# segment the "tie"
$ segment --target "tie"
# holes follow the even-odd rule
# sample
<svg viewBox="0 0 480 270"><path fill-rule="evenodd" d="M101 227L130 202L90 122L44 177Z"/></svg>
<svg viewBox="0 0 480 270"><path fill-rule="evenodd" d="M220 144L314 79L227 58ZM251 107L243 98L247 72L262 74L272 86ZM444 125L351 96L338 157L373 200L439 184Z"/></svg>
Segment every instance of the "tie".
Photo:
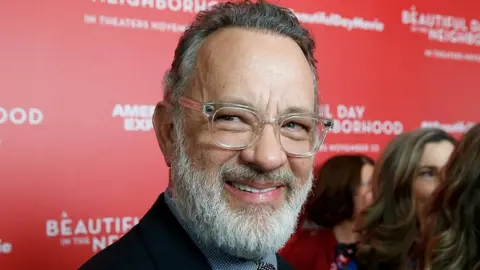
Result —
<svg viewBox="0 0 480 270"><path fill-rule="evenodd" d="M257 269L258 270L276 270L275 266L269 263L260 263Z"/></svg>

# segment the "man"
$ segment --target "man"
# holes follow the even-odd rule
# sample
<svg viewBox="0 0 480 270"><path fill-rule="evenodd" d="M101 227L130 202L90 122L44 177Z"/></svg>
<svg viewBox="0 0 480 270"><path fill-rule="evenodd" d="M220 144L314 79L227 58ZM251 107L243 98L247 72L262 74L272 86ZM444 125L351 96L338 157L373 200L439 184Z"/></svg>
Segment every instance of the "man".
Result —
<svg viewBox="0 0 480 270"><path fill-rule="evenodd" d="M314 51L314 41L289 10L263 2L241 2L220 4L205 12L200 13L181 38L177 47L174 60L164 79L164 101L157 104L153 120L158 141L167 164L171 168L168 190L162 194L139 224L118 241L92 258L80 269L233 269L237 270L272 269L292 269L276 253L286 242L295 228L297 217L311 187L313 158L331 125L331 121L318 116Z"/></svg>

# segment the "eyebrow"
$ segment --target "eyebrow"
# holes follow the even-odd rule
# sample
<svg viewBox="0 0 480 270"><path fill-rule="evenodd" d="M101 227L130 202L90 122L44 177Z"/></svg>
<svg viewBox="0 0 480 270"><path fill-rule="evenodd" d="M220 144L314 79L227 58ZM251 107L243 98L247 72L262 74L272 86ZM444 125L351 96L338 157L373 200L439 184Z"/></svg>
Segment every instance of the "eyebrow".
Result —
<svg viewBox="0 0 480 270"><path fill-rule="evenodd" d="M432 165L422 165L421 167L420 165L420 171L421 169L425 169L438 170L439 168L439 167Z"/></svg>
<svg viewBox="0 0 480 270"><path fill-rule="evenodd" d="M242 98L234 97L227 97L229 96L216 100L215 101L215 102L237 104L247 106L253 108L257 107L252 103L252 102ZM285 110L284 110L282 114L290 114L294 113L309 114L314 114L316 113L312 110L307 109L303 107L296 106L292 106Z"/></svg>

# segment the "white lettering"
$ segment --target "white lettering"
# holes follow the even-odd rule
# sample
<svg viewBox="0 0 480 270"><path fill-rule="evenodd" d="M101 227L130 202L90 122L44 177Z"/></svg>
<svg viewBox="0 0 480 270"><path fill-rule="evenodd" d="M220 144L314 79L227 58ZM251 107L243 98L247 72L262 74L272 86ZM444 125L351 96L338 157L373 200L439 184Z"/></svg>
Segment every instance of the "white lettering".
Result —
<svg viewBox="0 0 480 270"><path fill-rule="evenodd" d="M403 10L402 13L402 23L405 24L416 24L417 19L416 18L417 15L416 8L415 6L411 6L410 10Z"/></svg>
<svg viewBox="0 0 480 270"><path fill-rule="evenodd" d="M125 104L127 105L116 104L112 113L112 117L134 117L151 118L153 115L155 109L155 105L133 105Z"/></svg>
<svg viewBox="0 0 480 270"><path fill-rule="evenodd" d="M203 10L209 8L218 3L217 1L198 0L192 1L194 0L98 0L91 0L94 2L103 4L124 6L146 8L161 10L168 10L176 12L181 12L196 13Z"/></svg>
<svg viewBox="0 0 480 270"><path fill-rule="evenodd" d="M196 6L195 10L196 12L200 12L200 11L208 9L207 8L207 4L205 0L195 0L195 8Z"/></svg>
<svg viewBox="0 0 480 270"><path fill-rule="evenodd" d="M182 4L180 0L168 0L168 5L172 11L177 12L181 10L182 8Z"/></svg>
<svg viewBox="0 0 480 270"><path fill-rule="evenodd" d="M97 252L106 248L107 246L106 239L107 238L103 236L103 237L96 238L98 237L92 237L92 246L93 252Z"/></svg>
<svg viewBox="0 0 480 270"><path fill-rule="evenodd" d="M333 133L356 134L373 134L378 135L382 134L387 135L397 135L403 133L403 124L398 121L385 121L373 120L375 121L367 120L352 120L346 119L344 120L334 120L334 127L332 131Z"/></svg>
<svg viewBox="0 0 480 270"><path fill-rule="evenodd" d="M60 241L60 245L64 246L68 246L72 244L72 239L70 238L61 238Z"/></svg>
<svg viewBox="0 0 480 270"><path fill-rule="evenodd" d="M141 6L144 8L154 8L155 6L154 0L142 0L142 2Z"/></svg>
<svg viewBox="0 0 480 270"><path fill-rule="evenodd" d="M151 21L150 24L150 29L152 30L156 30L164 32L184 32L186 28L186 25L176 24L178 23L172 23L160 21Z"/></svg>
<svg viewBox="0 0 480 270"><path fill-rule="evenodd" d="M3 124L9 122L16 125L21 125L27 123L31 125L37 125L42 123L44 117L42 112L39 109L35 108L26 109L17 107L8 110L5 108L0 106L0 124Z"/></svg>
<svg viewBox="0 0 480 270"><path fill-rule="evenodd" d="M119 239L121 237L118 235L107 235L109 236L93 237L92 238L92 248L93 252L97 252L104 249Z"/></svg>
<svg viewBox="0 0 480 270"><path fill-rule="evenodd" d="M0 240L0 254L8 254L12 252L12 244L8 242L2 242L1 238Z"/></svg>
<svg viewBox="0 0 480 270"><path fill-rule="evenodd" d="M401 20L402 24L411 25L425 26L431 28L444 28L448 29L453 28L453 29L467 31L468 29L465 18L439 14L431 13L418 13L415 6L411 6L409 10L402 10L401 15Z"/></svg>
<svg viewBox="0 0 480 270"><path fill-rule="evenodd" d="M354 144L336 143L334 144L324 144L320 147L320 151L323 152L350 152L361 153L372 152L376 153L380 151L380 145L376 144L368 144L362 143Z"/></svg>
<svg viewBox="0 0 480 270"><path fill-rule="evenodd" d="M47 220L46 225L46 233L48 237L53 237L58 236L59 232L59 228L58 223L56 220Z"/></svg>
<svg viewBox="0 0 480 270"><path fill-rule="evenodd" d="M131 217L126 217L122 219L122 232L126 232L130 230L133 226L133 218Z"/></svg>
<svg viewBox="0 0 480 270"><path fill-rule="evenodd" d="M125 131L149 131L153 128L152 117L154 113L155 109L154 105L128 105L115 104L112 114L112 117L121 117L125 119L123 125Z"/></svg>
<svg viewBox="0 0 480 270"><path fill-rule="evenodd" d="M72 222L72 220L70 219L64 219L60 221L61 235L64 236L71 236L73 234L71 226Z"/></svg>
<svg viewBox="0 0 480 270"><path fill-rule="evenodd" d="M330 106L326 104L322 105L320 109L321 113L321 115L327 118L333 118L333 114L332 116L330 109Z"/></svg>
<svg viewBox="0 0 480 270"><path fill-rule="evenodd" d="M480 62L480 54L467 53L452 51L436 50L438 49L432 50L428 49L424 51L424 55L427 57L432 57L440 59L453 60L465 61L476 62Z"/></svg>
<svg viewBox="0 0 480 270"><path fill-rule="evenodd" d="M354 119L359 118L359 119L363 118L364 113L365 111L365 107L363 106L354 106L338 105L337 110L337 116L339 119L343 119L347 118Z"/></svg>
<svg viewBox="0 0 480 270"><path fill-rule="evenodd" d="M105 16L102 15L98 17L100 25L116 27L125 28L139 29L143 29L148 30L150 25L148 21L147 20L132 18L121 18L117 17Z"/></svg>
<svg viewBox="0 0 480 270"><path fill-rule="evenodd" d="M95 24L97 23L97 19L96 15L84 14L84 23L87 24Z"/></svg>
<svg viewBox="0 0 480 270"><path fill-rule="evenodd" d="M76 245L86 245L90 244L90 238L88 237L74 237L73 240L73 244Z"/></svg>
<svg viewBox="0 0 480 270"><path fill-rule="evenodd" d="M127 131L148 131L152 129L153 127L153 125L152 120L148 119L140 119L130 118L126 118L124 121L124 129Z"/></svg>
<svg viewBox="0 0 480 270"><path fill-rule="evenodd" d="M390 121L385 121L384 124L385 125L384 132L385 135L391 135L393 132L393 123Z"/></svg>
<svg viewBox="0 0 480 270"><path fill-rule="evenodd" d="M469 25L470 31L475 32L479 32L480 30L480 21L478 20L472 19L470 22L470 27Z"/></svg>
<svg viewBox="0 0 480 270"><path fill-rule="evenodd" d="M136 7L140 6L140 0L126 0L126 1L129 6Z"/></svg>
<svg viewBox="0 0 480 270"><path fill-rule="evenodd" d="M329 26L340 27L344 28L350 31L354 29L358 29L368 31L373 31L382 32L384 29L384 23L377 19L367 20L361 17L346 18L339 14L334 13L328 14L325 12L319 11L312 14L307 13L295 12L292 8L291 11L295 13L296 17L303 23L317 24L321 24Z"/></svg>
<svg viewBox="0 0 480 270"><path fill-rule="evenodd" d="M105 225L105 231L107 234L112 232L110 231L112 231L111 226L114 220L112 217L107 217L103 218L103 221Z"/></svg>
<svg viewBox="0 0 480 270"><path fill-rule="evenodd" d="M186 13L187 12L193 13L194 11L193 9L194 5L193 0L184 0L184 4L183 9Z"/></svg>
<svg viewBox="0 0 480 270"><path fill-rule="evenodd" d="M162 10L166 9L167 8L167 4L166 0L157 0L155 6L157 9Z"/></svg>
<svg viewBox="0 0 480 270"><path fill-rule="evenodd" d="M139 222L139 218L130 216L124 217L111 217L83 219L73 220L68 218L65 212L60 221L54 220L47 220L46 225L46 233L48 237L65 236L94 235L115 233L116 234L124 234Z"/></svg>
<svg viewBox="0 0 480 270"><path fill-rule="evenodd" d="M472 122L460 121L453 123L441 123L438 121L423 121L420 126L423 128L439 128L444 130L449 133L465 133L476 123Z"/></svg>
<svg viewBox="0 0 480 270"><path fill-rule="evenodd" d="M480 33L464 32L459 32L455 30L436 29L428 30L428 37L430 40L445 43L449 43L460 44L480 46Z"/></svg>
<svg viewBox="0 0 480 270"><path fill-rule="evenodd" d="M329 147L329 151L332 152L368 152L369 150L369 145L367 144L330 144Z"/></svg>
<svg viewBox="0 0 480 270"><path fill-rule="evenodd" d="M40 110L35 108L31 108L30 110L29 108L29 123L32 125L36 125L40 124L43 120L43 114Z"/></svg>
<svg viewBox="0 0 480 270"><path fill-rule="evenodd" d="M410 25L411 32L423 33L427 35L429 40L443 43L462 44L472 46L480 46L480 28L478 20L473 19L468 22L466 18L440 14L430 13L425 12L421 13L418 13L414 5L408 10L402 10L401 15L401 20L402 24Z"/></svg>
<svg viewBox="0 0 480 270"><path fill-rule="evenodd" d="M76 226L75 227L74 234L77 235L82 234L87 235L88 233L87 228L84 222L82 221L84 220L79 220Z"/></svg>
<svg viewBox="0 0 480 270"><path fill-rule="evenodd" d="M120 238L118 235L109 235L108 237L107 235L107 240L108 238L107 244L110 245L112 244Z"/></svg>
<svg viewBox="0 0 480 270"><path fill-rule="evenodd" d="M97 219L99 218L95 219L95 227L92 225L94 225L94 221L93 219L89 219L88 222L88 230L90 234L95 235L99 234L101 231L101 221L102 223L101 219Z"/></svg>

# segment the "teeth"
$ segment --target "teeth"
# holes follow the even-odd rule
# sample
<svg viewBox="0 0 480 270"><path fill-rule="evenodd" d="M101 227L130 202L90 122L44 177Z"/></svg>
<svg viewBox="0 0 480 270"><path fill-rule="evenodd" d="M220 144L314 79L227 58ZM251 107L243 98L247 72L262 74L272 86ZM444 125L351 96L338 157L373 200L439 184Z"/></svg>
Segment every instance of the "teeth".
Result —
<svg viewBox="0 0 480 270"><path fill-rule="evenodd" d="M244 191L254 193L259 193L271 191L277 188L275 187L268 188L262 189L258 189L248 186L243 185L236 183L232 183L232 187L233 186L238 189Z"/></svg>

